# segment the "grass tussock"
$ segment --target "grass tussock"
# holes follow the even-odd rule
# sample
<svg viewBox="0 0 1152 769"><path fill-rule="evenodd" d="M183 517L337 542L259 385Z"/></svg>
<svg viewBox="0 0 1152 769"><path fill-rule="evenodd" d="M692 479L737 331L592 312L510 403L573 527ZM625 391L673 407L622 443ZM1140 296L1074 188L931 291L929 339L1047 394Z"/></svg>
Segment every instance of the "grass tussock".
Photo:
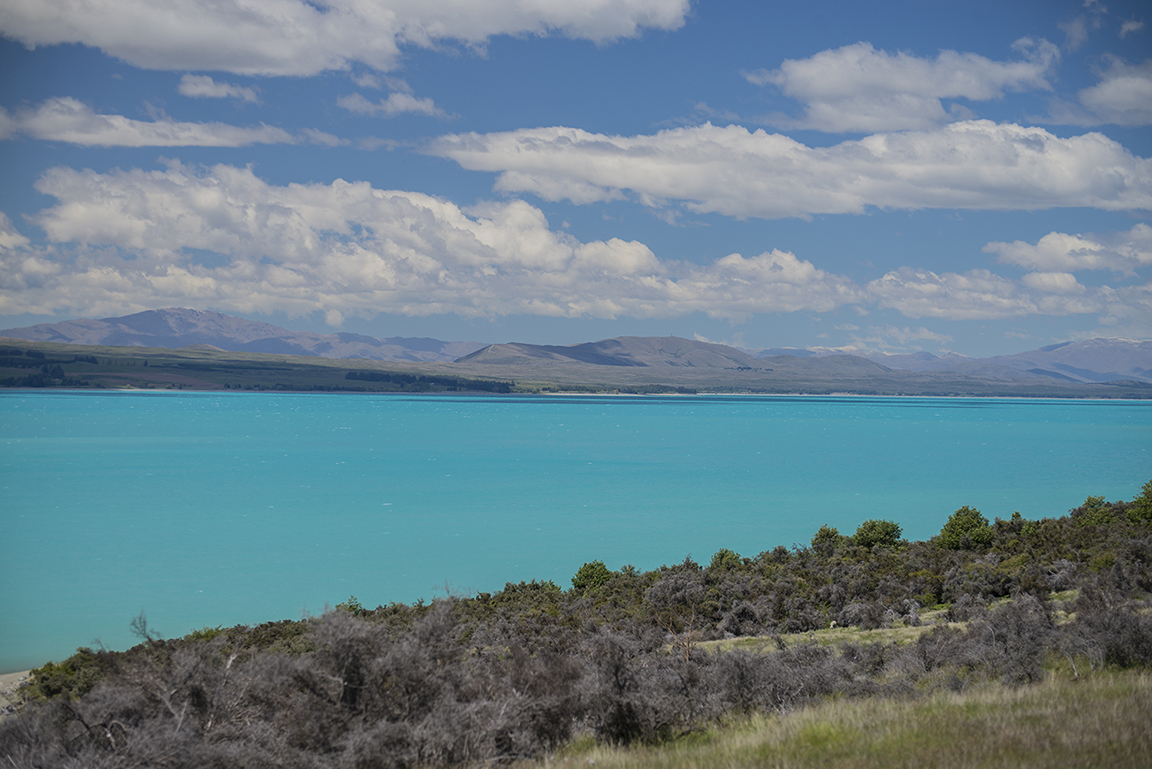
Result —
<svg viewBox="0 0 1152 769"><path fill-rule="evenodd" d="M594 765L602 769L742 769L748 766L769 769L880 769L934 767L941 769L1017 769L1021 767L1148 767L1152 750L1152 674L1132 671L1120 673L1101 672L1079 680L1055 676L1030 687L987 686L961 693L940 691L927 698L915 700L834 700L784 714L759 714L729 722L665 745L616 747L580 741L553 759L517 765L519 769Z"/></svg>

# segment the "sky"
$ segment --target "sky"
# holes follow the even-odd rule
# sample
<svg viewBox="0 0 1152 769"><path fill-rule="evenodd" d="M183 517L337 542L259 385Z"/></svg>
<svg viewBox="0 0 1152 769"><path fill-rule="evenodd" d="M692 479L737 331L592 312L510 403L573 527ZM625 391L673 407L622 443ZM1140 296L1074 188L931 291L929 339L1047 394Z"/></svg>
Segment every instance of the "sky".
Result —
<svg viewBox="0 0 1152 769"><path fill-rule="evenodd" d="M212 310L302 330L479 341L571 344L625 335L686 337L746 347L829 347L871 352L955 352L980 358L1090 337L1152 339L1152 9L1141 1L1005 0L775 3L749 0L3 0L0 20L0 328L173 307Z"/></svg>

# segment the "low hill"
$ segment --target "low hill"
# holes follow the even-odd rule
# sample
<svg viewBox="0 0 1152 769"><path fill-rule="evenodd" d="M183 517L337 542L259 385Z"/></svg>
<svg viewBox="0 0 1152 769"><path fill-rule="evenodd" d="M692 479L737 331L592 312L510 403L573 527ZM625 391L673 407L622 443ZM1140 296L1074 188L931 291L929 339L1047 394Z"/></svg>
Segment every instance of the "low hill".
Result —
<svg viewBox="0 0 1152 769"><path fill-rule="evenodd" d="M673 337L621 337L602 341L566 346L551 346L516 343L491 345L458 359L458 363L506 365L528 365L559 361L608 366L642 367L669 366L732 369L766 369L767 364L748 354L727 346Z"/></svg>
<svg viewBox="0 0 1152 769"><path fill-rule="evenodd" d="M334 358L355 358L373 360L438 362L452 360L483 346L475 342L444 342L436 339L396 337L385 339L350 333L320 334L309 332L295 332L270 324L252 321L220 313L178 308L142 312L127 316L98 319L81 319L14 329L0 330L0 337L69 344L166 348L171 349L205 345L225 351L267 353Z"/></svg>

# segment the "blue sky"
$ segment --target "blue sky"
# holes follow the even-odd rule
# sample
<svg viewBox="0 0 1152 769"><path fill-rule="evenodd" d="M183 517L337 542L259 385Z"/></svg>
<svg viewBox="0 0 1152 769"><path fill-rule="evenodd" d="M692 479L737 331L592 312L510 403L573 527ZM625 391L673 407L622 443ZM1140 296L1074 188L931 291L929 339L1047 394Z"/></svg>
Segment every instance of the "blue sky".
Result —
<svg viewBox="0 0 1152 769"><path fill-rule="evenodd" d="M623 335L676 335L750 347L801 346L995 355L1093 336L1152 338L1152 17L1140 2L826 2L804 6L735 0L221 0L6 0L0 9L0 328L169 307L215 310L301 330L563 344Z"/></svg>

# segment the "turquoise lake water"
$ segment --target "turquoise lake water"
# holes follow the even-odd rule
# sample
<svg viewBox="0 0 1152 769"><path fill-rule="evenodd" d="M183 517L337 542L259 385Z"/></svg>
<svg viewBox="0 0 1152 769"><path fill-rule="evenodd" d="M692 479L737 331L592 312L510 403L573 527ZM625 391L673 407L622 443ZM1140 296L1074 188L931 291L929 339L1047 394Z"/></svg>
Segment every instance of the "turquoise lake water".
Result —
<svg viewBox="0 0 1152 769"><path fill-rule="evenodd" d="M962 504L978 508L990 519L1019 511L1028 519L1062 515L1090 494L1129 500L1152 475L1152 402L763 396L624 397L410 396L135 392L97 393L7 391L0 401L0 673L65 658L78 646L131 647L130 620L144 611L151 628L170 638L201 627L300 617L355 596L366 605L499 589L508 581L551 579L565 588L581 563L600 558L612 569L630 563L645 570L691 557L704 563L722 546L750 557L779 545L805 544L824 522L850 534L866 518L897 520L910 540L931 537Z"/></svg>

